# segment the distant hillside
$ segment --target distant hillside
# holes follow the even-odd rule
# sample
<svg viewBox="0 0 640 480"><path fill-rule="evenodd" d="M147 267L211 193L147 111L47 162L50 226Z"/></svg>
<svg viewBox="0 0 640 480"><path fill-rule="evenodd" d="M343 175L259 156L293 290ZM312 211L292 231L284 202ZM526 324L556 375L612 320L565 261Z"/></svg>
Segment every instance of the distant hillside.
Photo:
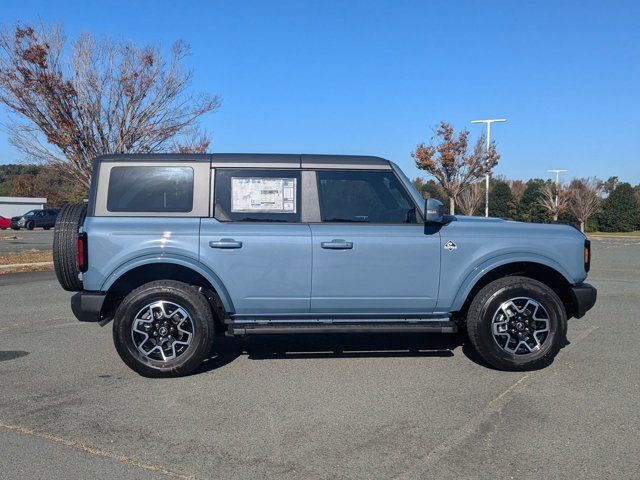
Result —
<svg viewBox="0 0 640 480"><path fill-rule="evenodd" d="M0 164L0 196L13 196L13 180L17 177L24 175L36 177L43 167L37 165L23 164Z"/></svg>
<svg viewBox="0 0 640 480"><path fill-rule="evenodd" d="M67 203L81 202L87 195L86 189L76 182L62 175L55 168L30 164L7 164L0 166L0 196L47 197L47 207L59 207Z"/></svg>

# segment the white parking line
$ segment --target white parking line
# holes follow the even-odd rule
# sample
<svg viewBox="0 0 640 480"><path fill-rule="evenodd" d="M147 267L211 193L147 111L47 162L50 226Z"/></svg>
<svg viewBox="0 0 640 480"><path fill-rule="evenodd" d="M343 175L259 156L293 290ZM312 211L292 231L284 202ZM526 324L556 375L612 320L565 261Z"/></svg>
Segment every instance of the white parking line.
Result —
<svg viewBox="0 0 640 480"><path fill-rule="evenodd" d="M195 475L185 475L169 470L162 466L148 465L128 456L117 454L107 451L57 435L37 431L31 428L0 422L0 428L10 431L17 432L22 434L39 438L51 442L64 445L84 452L92 455L107 458L151 472L167 476L167 477L176 478L187 480L195 479Z"/></svg>

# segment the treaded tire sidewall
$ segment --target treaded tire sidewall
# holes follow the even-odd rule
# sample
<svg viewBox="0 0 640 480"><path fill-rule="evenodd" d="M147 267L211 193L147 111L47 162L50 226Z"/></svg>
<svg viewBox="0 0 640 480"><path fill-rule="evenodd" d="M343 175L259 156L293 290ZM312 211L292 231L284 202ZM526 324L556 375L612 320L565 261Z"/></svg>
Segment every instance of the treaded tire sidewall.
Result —
<svg viewBox="0 0 640 480"><path fill-rule="evenodd" d="M566 335L567 321L565 309L559 297L546 285L538 281L525 277L518 277L514 276L497 280L487 285L479 292L471 303L467 317L467 333L472 344L481 357L494 367L503 370L532 370L542 368L550 364L562 346ZM538 352L520 355L511 354L501 349L494 340L491 328L491 324L494 313L504 301L520 296L532 298L540 303L548 312L550 319L550 331L541 348Z"/></svg>
<svg viewBox="0 0 640 480"><path fill-rule="evenodd" d="M87 204L72 204L64 206L60 211L56 219L55 225L53 247L53 254L54 268L59 282L64 289L68 291L79 291L83 289L83 285L79 278L79 270L77 264L77 239L78 231L84 222L87 210Z"/></svg>
<svg viewBox="0 0 640 480"><path fill-rule="evenodd" d="M133 370L146 377L174 377L187 375L199 366L208 355L212 347L214 332L213 318L210 307L204 296L199 293L196 288L180 282L167 280L151 282L140 287L130 293L119 305L114 316L113 333L114 344L121 359ZM131 335L131 328L135 315L148 304L158 300L173 301L185 308L195 324L196 333L194 340L186 351L175 360L171 360L163 364L150 360L139 352L133 342Z"/></svg>

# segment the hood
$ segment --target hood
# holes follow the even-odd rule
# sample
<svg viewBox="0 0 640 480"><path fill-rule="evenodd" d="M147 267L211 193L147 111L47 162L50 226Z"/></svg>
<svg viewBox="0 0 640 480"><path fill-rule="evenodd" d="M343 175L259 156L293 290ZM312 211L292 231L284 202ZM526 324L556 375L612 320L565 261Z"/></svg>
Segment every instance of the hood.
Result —
<svg viewBox="0 0 640 480"><path fill-rule="evenodd" d="M583 239L587 237L576 228L569 224L555 223L550 224L521 222L490 217L466 216L453 216L452 225L456 225L460 228L465 228L482 233L501 235L538 235L554 237L555 236L569 236Z"/></svg>

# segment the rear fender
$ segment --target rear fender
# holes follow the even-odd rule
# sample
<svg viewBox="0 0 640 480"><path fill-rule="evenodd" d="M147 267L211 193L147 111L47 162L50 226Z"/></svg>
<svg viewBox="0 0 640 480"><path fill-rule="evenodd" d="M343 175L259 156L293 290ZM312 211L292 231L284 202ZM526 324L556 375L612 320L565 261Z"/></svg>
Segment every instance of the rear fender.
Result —
<svg viewBox="0 0 640 480"><path fill-rule="evenodd" d="M203 264L192 258L174 254L152 254L134 258L119 266L107 277L101 286L100 290L106 292L124 274L136 268L147 265L165 263L179 265L190 269L203 276L214 288L218 294L226 312L231 313L235 311L231 298L221 279L211 270Z"/></svg>

